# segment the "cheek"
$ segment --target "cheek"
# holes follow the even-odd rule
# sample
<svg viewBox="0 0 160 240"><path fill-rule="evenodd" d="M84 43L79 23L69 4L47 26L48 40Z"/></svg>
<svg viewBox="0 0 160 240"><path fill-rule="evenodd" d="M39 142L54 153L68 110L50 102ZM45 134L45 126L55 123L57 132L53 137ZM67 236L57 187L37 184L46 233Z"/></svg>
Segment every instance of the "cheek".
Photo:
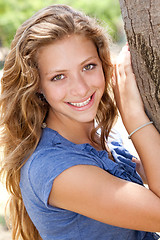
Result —
<svg viewBox="0 0 160 240"><path fill-rule="evenodd" d="M49 103L51 105L58 102L63 101L66 95L66 93L65 89L63 89L59 87L52 87L51 89L51 87L47 90L46 88L45 91L45 95L47 99L47 100Z"/></svg>
<svg viewBox="0 0 160 240"><path fill-rule="evenodd" d="M103 72L100 72L96 77L96 83L97 87L101 89L103 91L104 91L105 85L105 80Z"/></svg>

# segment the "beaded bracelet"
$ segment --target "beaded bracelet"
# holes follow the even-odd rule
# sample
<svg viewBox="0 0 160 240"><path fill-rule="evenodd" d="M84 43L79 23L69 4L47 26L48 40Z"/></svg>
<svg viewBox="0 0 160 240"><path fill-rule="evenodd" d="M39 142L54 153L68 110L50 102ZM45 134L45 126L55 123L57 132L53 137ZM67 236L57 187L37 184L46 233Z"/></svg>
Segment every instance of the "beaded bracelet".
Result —
<svg viewBox="0 0 160 240"><path fill-rule="evenodd" d="M144 127L153 123L153 121L151 121L139 127L132 132L128 137L129 140L133 134Z"/></svg>

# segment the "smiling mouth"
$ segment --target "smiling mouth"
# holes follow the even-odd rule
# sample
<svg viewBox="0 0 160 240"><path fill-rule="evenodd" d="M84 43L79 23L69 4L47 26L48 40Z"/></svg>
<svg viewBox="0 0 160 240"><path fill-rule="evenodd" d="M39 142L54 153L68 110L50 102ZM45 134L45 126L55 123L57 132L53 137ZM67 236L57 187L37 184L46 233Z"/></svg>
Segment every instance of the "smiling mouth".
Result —
<svg viewBox="0 0 160 240"><path fill-rule="evenodd" d="M70 105L78 107L82 107L87 105L91 100L93 95L86 100L86 101L78 103L74 103L68 102Z"/></svg>

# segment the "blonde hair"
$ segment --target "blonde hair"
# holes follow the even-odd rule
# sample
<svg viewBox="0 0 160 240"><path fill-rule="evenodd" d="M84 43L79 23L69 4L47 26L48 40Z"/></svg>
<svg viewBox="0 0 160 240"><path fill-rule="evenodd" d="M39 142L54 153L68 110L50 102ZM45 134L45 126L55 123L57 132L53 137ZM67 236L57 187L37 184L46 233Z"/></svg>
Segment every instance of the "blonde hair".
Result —
<svg viewBox="0 0 160 240"><path fill-rule="evenodd" d="M97 128L93 130L92 135L93 140L96 130L100 127L102 132L101 139L102 146L105 150L105 140L108 136L117 112L116 108L110 96L110 80L112 72L112 65L111 63L107 36L103 29L94 20L80 12L73 10L71 7L63 5L52 5L41 10L25 22L22 25L18 30L12 43L10 52L7 57L5 63L3 76L1 82L0 111L0 129L1 127L0 141L4 149L4 155L2 163L1 176L6 180L6 188L11 195L10 204L10 211L12 226L12 237L14 240L21 238L25 240L37 240L41 238L34 225L27 214L23 201L19 185L20 179L20 171L22 166L35 149L39 141L41 134L41 127L43 122L47 115L49 107L47 102L38 94L39 82L39 73L36 59L36 55L38 48L45 45L63 38L67 35L76 34L83 35L93 41L96 47L103 66L104 73L106 81L104 93L100 102L96 118L98 123Z"/></svg>

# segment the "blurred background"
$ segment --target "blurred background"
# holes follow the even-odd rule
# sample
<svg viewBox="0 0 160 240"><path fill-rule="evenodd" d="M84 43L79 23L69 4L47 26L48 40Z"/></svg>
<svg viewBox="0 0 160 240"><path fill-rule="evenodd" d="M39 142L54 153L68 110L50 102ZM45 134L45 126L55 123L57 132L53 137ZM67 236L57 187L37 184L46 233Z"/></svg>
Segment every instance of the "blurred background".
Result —
<svg viewBox="0 0 160 240"><path fill-rule="evenodd" d="M121 16L120 8L118 0L97 0L99 1L91 0L25 0L0 0L0 79L3 72L3 67L5 59L10 47L11 42L14 37L17 28L27 19L40 9L46 6L53 4L66 4L71 6L76 9L84 11L88 15L97 18L101 23L108 31L112 39L111 50L111 54L113 58L115 58L126 41L126 39L123 27L123 22ZM11 240L11 234L8 230L6 226L4 215L4 210L8 195L4 187L0 181L0 240ZM121 135L123 141L126 148L129 149L132 154L137 155L131 141L128 141L127 137L127 133L124 128L120 118L119 119L115 127L116 131L117 129Z"/></svg>

